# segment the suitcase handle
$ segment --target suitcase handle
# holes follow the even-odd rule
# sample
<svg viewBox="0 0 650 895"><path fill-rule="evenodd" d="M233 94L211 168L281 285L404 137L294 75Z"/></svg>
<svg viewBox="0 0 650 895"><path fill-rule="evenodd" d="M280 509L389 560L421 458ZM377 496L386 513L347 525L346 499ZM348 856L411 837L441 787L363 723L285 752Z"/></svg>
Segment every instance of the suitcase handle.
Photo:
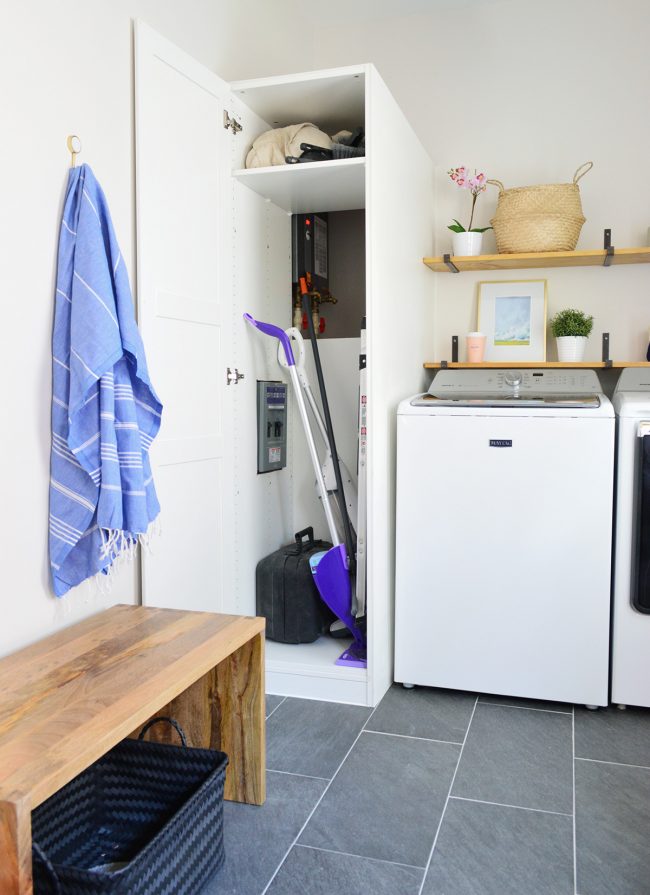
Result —
<svg viewBox="0 0 650 895"><path fill-rule="evenodd" d="M295 534L295 541L301 553L305 549L311 549L314 545L314 534L313 527L309 527L296 533ZM304 540L305 536L308 539L306 545Z"/></svg>

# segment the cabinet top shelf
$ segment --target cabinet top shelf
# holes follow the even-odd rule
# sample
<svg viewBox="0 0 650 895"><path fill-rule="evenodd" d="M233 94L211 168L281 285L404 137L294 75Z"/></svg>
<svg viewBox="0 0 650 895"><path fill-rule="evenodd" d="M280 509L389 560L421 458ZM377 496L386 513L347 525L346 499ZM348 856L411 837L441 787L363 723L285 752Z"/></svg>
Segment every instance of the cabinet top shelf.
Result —
<svg viewBox="0 0 650 895"><path fill-rule="evenodd" d="M603 266L607 253L604 249L567 252L550 252L499 254L474 256L450 256L449 260L461 271L508 270L554 267ZM635 248L616 248L611 256L611 265L650 263L650 247L639 247ZM423 263L435 272L453 272L446 262L444 256L423 258Z"/></svg>
<svg viewBox="0 0 650 895"><path fill-rule="evenodd" d="M329 134L333 134L342 129L351 129L364 125L366 82L370 66L362 65L341 68L235 82L230 85L233 92L244 104L271 127L279 127L299 122L316 122L319 128Z"/></svg>
<svg viewBox="0 0 650 895"><path fill-rule="evenodd" d="M447 367L451 369L494 369L533 368L537 369L552 368L603 369L609 366L613 368L644 367L650 367L650 362L636 362L614 361L609 365L604 362L555 362L486 362L478 363L456 362L448 362ZM440 369L443 362L426 362L422 365L427 369Z"/></svg>

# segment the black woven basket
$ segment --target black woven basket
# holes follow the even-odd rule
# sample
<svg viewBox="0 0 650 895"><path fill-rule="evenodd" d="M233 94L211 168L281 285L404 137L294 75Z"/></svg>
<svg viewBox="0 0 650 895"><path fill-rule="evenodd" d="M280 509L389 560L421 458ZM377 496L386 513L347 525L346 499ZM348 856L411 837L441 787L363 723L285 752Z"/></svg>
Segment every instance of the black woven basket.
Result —
<svg viewBox="0 0 650 895"><path fill-rule="evenodd" d="M196 895L224 861L223 830L223 794L227 755L214 750L187 748L183 733L173 720L159 718L147 723L138 740L124 740L32 812L34 892L41 895ZM151 724L161 720L170 721L179 731L184 747L143 741L142 737Z"/></svg>

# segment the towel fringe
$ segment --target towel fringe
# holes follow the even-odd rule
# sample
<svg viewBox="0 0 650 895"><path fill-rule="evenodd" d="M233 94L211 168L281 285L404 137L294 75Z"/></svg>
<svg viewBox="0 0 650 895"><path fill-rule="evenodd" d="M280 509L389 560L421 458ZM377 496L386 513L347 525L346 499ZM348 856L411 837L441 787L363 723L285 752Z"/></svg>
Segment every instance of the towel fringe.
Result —
<svg viewBox="0 0 650 895"><path fill-rule="evenodd" d="M140 534L138 539L141 547L148 555L155 555L154 543L162 534L162 526L159 515L150 524L147 532Z"/></svg>
<svg viewBox="0 0 650 895"><path fill-rule="evenodd" d="M108 559L108 566L96 576L97 585L101 594L107 595L111 592L114 576L123 566L132 562L136 557L139 545L149 554L153 553L152 542L162 532L158 516L149 526L146 532L136 534L117 529L106 529L100 528L102 543L100 550L100 557L103 561Z"/></svg>

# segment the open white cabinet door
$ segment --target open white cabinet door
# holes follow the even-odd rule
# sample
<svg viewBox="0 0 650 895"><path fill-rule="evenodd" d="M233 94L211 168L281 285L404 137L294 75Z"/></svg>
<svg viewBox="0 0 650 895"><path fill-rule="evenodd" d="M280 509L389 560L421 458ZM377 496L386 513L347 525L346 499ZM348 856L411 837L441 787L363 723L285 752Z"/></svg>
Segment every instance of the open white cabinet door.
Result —
<svg viewBox="0 0 650 895"><path fill-rule="evenodd" d="M228 146L222 118L229 89L223 81L143 23L136 22L136 163L138 294L139 321L148 356L152 380L164 406L161 431L151 450L154 478L161 506L161 534L155 538L150 555L143 551L143 604L156 606L221 612L232 575L228 511L232 504L232 453L230 433L233 402L225 382L233 314L224 307L223 247L228 226L225 181Z"/></svg>

